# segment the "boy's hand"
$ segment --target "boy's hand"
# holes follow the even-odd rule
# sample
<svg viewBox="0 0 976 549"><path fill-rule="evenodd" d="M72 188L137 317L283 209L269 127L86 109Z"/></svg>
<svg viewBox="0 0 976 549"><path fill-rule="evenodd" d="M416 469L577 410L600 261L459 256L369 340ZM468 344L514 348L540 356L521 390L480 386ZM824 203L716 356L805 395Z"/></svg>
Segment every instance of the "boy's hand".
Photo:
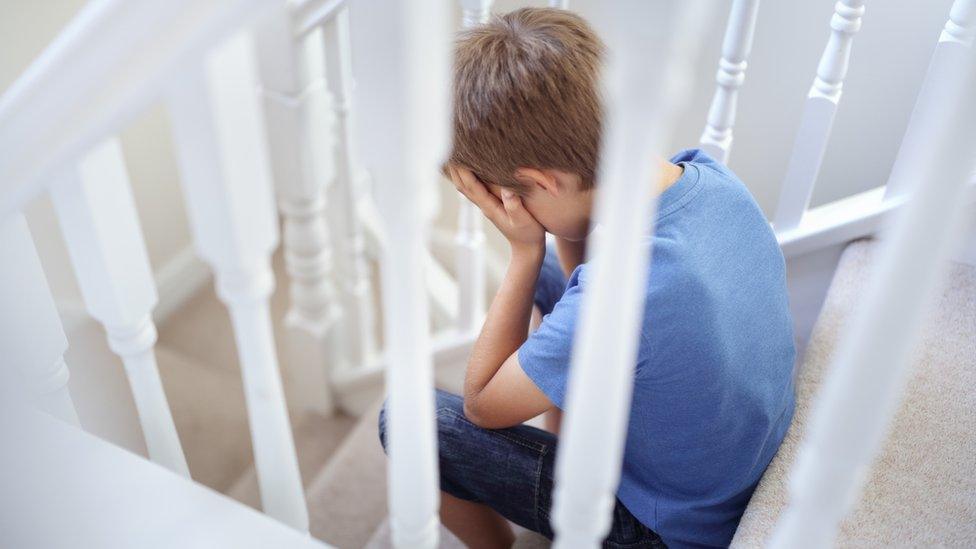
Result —
<svg viewBox="0 0 976 549"><path fill-rule="evenodd" d="M494 194L469 170L463 167L449 166L449 174L457 190L477 206L488 219L496 226L509 242L514 252L521 251L537 252L545 249L545 229L525 208L520 197L512 189L503 188L500 192L500 198Z"/></svg>

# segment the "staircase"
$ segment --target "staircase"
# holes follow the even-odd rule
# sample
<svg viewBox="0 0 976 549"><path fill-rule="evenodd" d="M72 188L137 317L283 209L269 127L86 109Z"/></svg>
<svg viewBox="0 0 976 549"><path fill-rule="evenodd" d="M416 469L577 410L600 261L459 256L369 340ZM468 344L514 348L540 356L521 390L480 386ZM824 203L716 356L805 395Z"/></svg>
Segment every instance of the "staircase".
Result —
<svg viewBox="0 0 976 549"><path fill-rule="evenodd" d="M865 495L842 528L839 546L931 545L936 542L959 546L976 545L976 480L976 414L976 395L969 389L976 384L976 266L954 263L946 286L928 321L922 345L915 360L913 377L883 452L873 469ZM161 373L194 480L259 510L260 506L241 386L229 320L210 286L199 292L161 326L157 352ZM359 418L339 412L329 417L312 411L291 412L297 450L309 508L312 536L340 548L390 548L386 493L386 460L376 438L376 418L380 402L376 402ZM786 502L786 481L808 418L811 404L831 362L833 349L865 286L877 244L869 239L850 244L843 254L798 374L798 405L793 427L762 481L742 521L734 543L737 548L763 546ZM84 343L72 347L72 352L112 364L119 362L106 347L100 329L93 325L75 332ZM279 277L280 284L271 300L276 331L281 331L288 296L287 277ZM523 531L518 547L546 547L548 542ZM459 541L443 529L440 547L462 547ZM97 412L79 401L81 418ZM287 374L289 356L279 357ZM84 370L72 380L84 384Z"/></svg>

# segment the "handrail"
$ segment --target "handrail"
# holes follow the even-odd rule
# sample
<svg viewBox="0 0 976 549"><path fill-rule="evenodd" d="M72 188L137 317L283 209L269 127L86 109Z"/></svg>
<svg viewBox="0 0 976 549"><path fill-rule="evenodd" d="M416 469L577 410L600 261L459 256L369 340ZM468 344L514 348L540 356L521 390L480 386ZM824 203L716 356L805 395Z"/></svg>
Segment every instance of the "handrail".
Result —
<svg viewBox="0 0 976 549"><path fill-rule="evenodd" d="M93 0L79 14L0 99L0 219L20 209L27 200L36 195L57 166L68 165L73 158L115 132L124 122L149 104L165 86L167 75L190 55L201 52L239 28L263 6L272 4L267 0L156 0L138 3L125 0Z"/></svg>
<svg viewBox="0 0 976 549"><path fill-rule="evenodd" d="M347 0L299 0L290 6L292 13L293 27L296 38L300 38L331 19L337 15L341 9L347 6Z"/></svg>

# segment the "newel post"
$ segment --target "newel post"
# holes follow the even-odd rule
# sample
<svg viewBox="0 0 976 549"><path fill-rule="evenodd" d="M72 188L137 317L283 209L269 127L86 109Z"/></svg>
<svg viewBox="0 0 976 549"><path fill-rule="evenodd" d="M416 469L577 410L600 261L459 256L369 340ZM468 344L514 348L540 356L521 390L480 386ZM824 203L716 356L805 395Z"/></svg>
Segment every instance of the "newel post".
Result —
<svg viewBox="0 0 976 549"><path fill-rule="evenodd" d="M24 385L30 393L26 399L35 402L40 408L69 423L79 425L78 417L68 389L69 372L64 359L68 344L53 297L24 217L18 213L0 221L0 312L0 352L4 366L11 369L0 373L0 379L9 379ZM17 387L7 386L0 389L17 391ZM11 394L16 398L22 398L21 394Z"/></svg>
<svg viewBox="0 0 976 549"><path fill-rule="evenodd" d="M190 476L159 373L154 352L157 333L150 315L158 300L152 273L142 235L119 142L113 138L99 145L79 162L78 166L52 187L50 193L81 292L89 313L105 327L110 348L122 358L150 457L154 461L186 477Z"/></svg>

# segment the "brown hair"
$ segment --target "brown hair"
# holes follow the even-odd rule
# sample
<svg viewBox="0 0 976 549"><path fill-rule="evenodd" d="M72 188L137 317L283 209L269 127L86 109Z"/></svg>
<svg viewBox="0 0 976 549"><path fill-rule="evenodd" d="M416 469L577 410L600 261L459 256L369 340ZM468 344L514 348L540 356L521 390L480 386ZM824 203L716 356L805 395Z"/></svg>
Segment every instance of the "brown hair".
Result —
<svg viewBox="0 0 976 549"><path fill-rule="evenodd" d="M454 97L453 146L450 162L469 168L484 182L522 190L524 185L513 178L516 168L558 169L580 175L584 189L592 187L597 162L602 114L599 87L599 73L604 46L590 26L579 16L569 11L547 8L523 8L491 19L488 23L462 32L457 40L453 92Z"/></svg>

